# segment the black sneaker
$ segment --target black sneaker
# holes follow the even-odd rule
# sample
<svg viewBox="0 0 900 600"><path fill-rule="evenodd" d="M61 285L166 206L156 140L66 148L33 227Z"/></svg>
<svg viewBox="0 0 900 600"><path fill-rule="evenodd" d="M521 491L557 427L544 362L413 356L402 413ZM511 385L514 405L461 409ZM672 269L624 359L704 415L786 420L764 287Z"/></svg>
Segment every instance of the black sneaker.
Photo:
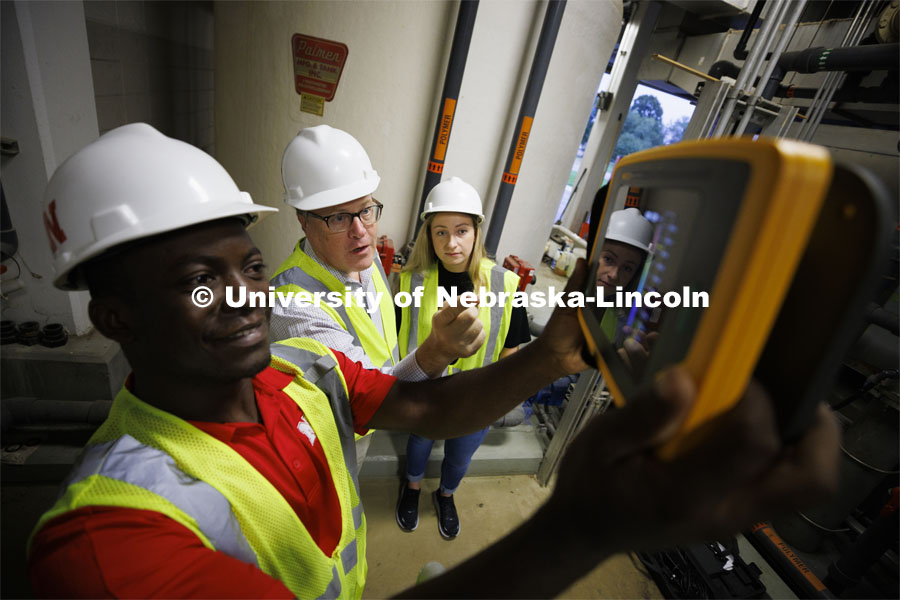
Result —
<svg viewBox="0 0 900 600"><path fill-rule="evenodd" d="M437 513L439 532L446 539L453 539L459 534L460 528L460 523L452 495L448 497L442 495L439 490L435 490L433 494L433 499Z"/></svg>
<svg viewBox="0 0 900 600"><path fill-rule="evenodd" d="M409 489L407 480L404 479L401 486L396 511L396 520L400 528L405 531L414 531L418 525L418 505L420 490Z"/></svg>

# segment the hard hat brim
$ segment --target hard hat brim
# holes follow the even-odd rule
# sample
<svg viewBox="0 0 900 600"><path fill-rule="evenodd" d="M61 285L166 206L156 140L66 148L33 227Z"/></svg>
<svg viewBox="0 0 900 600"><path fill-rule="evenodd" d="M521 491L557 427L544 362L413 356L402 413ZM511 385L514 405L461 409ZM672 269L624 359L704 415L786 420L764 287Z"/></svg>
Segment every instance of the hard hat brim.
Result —
<svg viewBox="0 0 900 600"><path fill-rule="evenodd" d="M646 252L649 252L649 246L643 244L632 238L611 233L605 236L604 240L610 240L619 242L639 249Z"/></svg>
<svg viewBox="0 0 900 600"><path fill-rule="evenodd" d="M86 283L78 273L79 268L89 261L111 250L120 245L212 221L232 217L245 217L245 227L249 228L271 213L278 212L277 208L253 203L246 191L239 194L244 199L217 206L213 209L207 205L200 205L182 216L177 225L173 226L171 218L164 214L154 219L143 219L140 223L122 230L82 249L75 249L69 253L78 256L77 262L73 261L57 272L54 279L54 286L60 289L70 291L87 290Z"/></svg>
<svg viewBox="0 0 900 600"><path fill-rule="evenodd" d="M361 198L374 193L380 183L380 177L372 170L373 176L338 188L326 190L304 197L295 190L287 190L285 194L285 202L294 208L301 210L308 211L335 206Z"/></svg>
<svg viewBox="0 0 900 600"><path fill-rule="evenodd" d="M442 213L454 213L467 214L473 217L478 225L482 224L484 220L484 215L482 214L471 213L464 211L447 209L445 210L426 210L421 213L420 218L423 222L427 217L428 215Z"/></svg>

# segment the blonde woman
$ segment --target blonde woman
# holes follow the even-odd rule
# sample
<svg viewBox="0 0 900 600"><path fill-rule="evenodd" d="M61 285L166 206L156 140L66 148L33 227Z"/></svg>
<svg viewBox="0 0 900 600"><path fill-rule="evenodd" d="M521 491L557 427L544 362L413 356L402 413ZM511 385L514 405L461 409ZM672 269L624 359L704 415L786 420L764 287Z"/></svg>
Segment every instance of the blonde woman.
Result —
<svg viewBox="0 0 900 600"><path fill-rule="evenodd" d="M480 197L474 188L457 177L433 187L426 200L425 209L421 216L423 223L406 266L400 276L400 291L410 292L420 287L424 288L420 307L413 305L400 309L399 326L399 349L402 358L428 337L432 317L438 309L438 288L459 294L468 291L478 292L482 288L497 296L501 292L512 293L517 289L519 278L486 258L480 231L483 217ZM525 308L512 308L510 301L503 306L481 306L478 313L486 334L485 344L473 355L450 364L448 373L479 368L514 352L520 344L530 340ZM445 441L440 488L434 492L433 500L436 507L440 534L447 540L456 537L461 529L453 494L464 476L474 454L487 433L485 429L469 435ZM412 532L418 525L418 502L421 482L434 441L411 434L407 445L406 462L406 478L402 485L396 511L397 522L401 529Z"/></svg>

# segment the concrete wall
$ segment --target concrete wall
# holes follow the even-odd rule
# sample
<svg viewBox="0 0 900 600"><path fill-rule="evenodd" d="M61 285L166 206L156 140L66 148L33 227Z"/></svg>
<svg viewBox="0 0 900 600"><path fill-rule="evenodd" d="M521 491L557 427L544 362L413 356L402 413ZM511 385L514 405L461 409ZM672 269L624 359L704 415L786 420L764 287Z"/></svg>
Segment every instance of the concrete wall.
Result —
<svg viewBox="0 0 900 600"><path fill-rule="evenodd" d="M6 261L7 272L3 275L3 318L17 321L60 322L73 334L83 334L91 328L86 311L87 293L64 293L52 287L52 259L41 215L44 190L55 169L69 156L107 130L132 121L150 122L166 134L190 142L214 154L213 101L213 6L211 2L2 2L2 136L17 140L21 153L2 157L3 184L12 222L18 233L21 274L13 261ZM29 274L26 264L37 276Z"/></svg>
<svg viewBox="0 0 900 600"><path fill-rule="evenodd" d="M12 222L18 233L21 274L15 278L16 267L10 260L5 263L10 270L3 276L3 318L17 321L60 322L72 333L85 333L90 327L86 311L87 293L64 293L52 287L52 257L42 219L42 205L45 186L56 167L77 150L96 138L98 133L83 8L80 2L2 2L2 29L0 58L3 81L0 97L0 128L3 136L17 140L20 151L16 156L1 156L2 180ZM38 277L33 277L25 267L25 262Z"/></svg>
<svg viewBox="0 0 900 600"><path fill-rule="evenodd" d="M621 5L617 2L589 2L569 1L566 7L510 208L497 251L498 260L515 253L535 266L539 264L588 119L599 83L621 27ZM477 173L476 161L491 172L486 205L492 207L499 185L521 99L521 91L530 70L534 44L544 18L545 2L535 3L529 43L517 46L518 55L507 60L509 70L519 70L519 85L506 108L507 124L503 131L494 164L483 150L473 157L481 148L481 140L490 128L492 115L483 113L482 106L495 92L490 86L490 75L497 67L483 60L472 66L482 73L483 82L469 89L473 99L467 109L477 113L472 126L465 131L464 143L451 142L445 174L449 173L456 155L463 155L470 164L467 168ZM507 43L501 36L509 26L503 10L478 15L484 28L481 40L484 45L481 56L493 56ZM504 118L498 105L496 119L501 122ZM495 3L483 2L484 8L497 8ZM513 10L522 3L511 3L507 8ZM463 91L467 91L468 81L464 81Z"/></svg>
<svg viewBox="0 0 900 600"><path fill-rule="evenodd" d="M169 2L135 0L89 1L84 4L100 133L129 122L147 122L165 134L190 143L211 154L215 155L214 120L214 18L212 2Z"/></svg>
<svg viewBox="0 0 900 600"><path fill-rule="evenodd" d="M375 196L387 206L378 229L400 245L408 240L415 208L418 204L458 5L454 2L220 2L216 4L216 123L217 157L254 200L283 208L280 160L285 145L301 128L325 123L350 131L364 146L383 180ZM515 253L537 265L600 79L620 28L621 3L569 0L498 254ZM543 2L481 1L443 176L460 176L475 185L489 206L495 195L545 7ZM324 118L301 112L293 84L290 39L295 32L347 43L349 54L334 101L326 103ZM274 268L288 253L301 232L291 209L267 220L251 233Z"/></svg>

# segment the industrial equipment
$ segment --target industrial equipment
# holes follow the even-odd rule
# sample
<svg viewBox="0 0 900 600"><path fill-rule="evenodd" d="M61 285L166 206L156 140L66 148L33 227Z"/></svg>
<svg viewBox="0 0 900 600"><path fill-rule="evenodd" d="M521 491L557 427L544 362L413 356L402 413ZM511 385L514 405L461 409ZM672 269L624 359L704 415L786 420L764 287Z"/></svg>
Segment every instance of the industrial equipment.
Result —
<svg viewBox="0 0 900 600"><path fill-rule="evenodd" d="M587 306L579 311L590 349L616 402L622 404L652 384L656 374L669 365L681 364L697 383L697 401L680 434L660 451L669 457L682 448L692 430L736 404L755 369L759 378L775 383L778 418L783 437L792 438L801 434L821 397L822 381L827 384L856 326L843 316L861 313L870 284L886 245L885 199L876 182L859 171L834 165L824 148L782 140L719 139L658 148L628 156L617 166L591 256ZM653 243L642 270L633 307L602 307L596 281L597 265L612 212L634 205L654 224ZM609 310L617 310L618 327L613 340L601 327L601 320ZM835 269L834 251L851 252L854 269ZM684 301L708 292L708 307ZM680 304L658 301L673 294L680 297ZM603 295L609 303L611 289ZM598 302L588 302L596 293Z"/></svg>

